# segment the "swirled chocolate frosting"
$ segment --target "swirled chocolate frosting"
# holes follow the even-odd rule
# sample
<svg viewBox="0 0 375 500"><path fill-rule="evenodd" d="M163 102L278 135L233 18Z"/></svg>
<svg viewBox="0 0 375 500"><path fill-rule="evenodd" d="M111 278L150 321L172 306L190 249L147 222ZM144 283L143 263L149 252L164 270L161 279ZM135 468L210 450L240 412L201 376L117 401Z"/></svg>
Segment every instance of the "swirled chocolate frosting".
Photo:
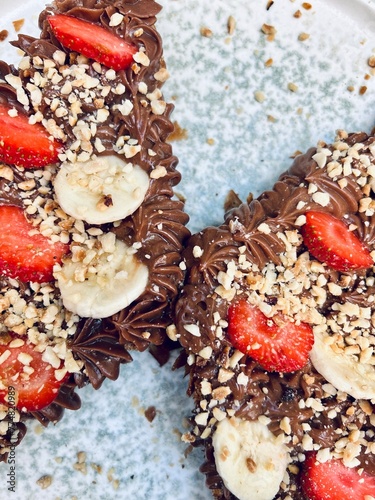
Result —
<svg viewBox="0 0 375 500"><path fill-rule="evenodd" d="M215 498L222 499L236 499L217 470L212 437L220 419L234 417L250 421L263 420L275 436L286 433L291 460L287 481L281 483L277 498L304 499L300 486L301 458L307 450L330 450L337 458L344 455L338 449L353 431L364 437L364 441L355 443L354 464L375 476L375 458L372 442L374 417L372 404L367 399L357 399L333 387L314 367L309 360L302 370L282 374L263 369L256 361L236 350L227 336L229 306L241 295L257 296L268 306L323 330L329 339L337 335L349 343L348 332L359 325L357 316L345 316L345 323L338 312L355 307L357 311L365 311L372 319L374 311L373 269L342 273L318 262L308 252L300 233L306 212L312 210L331 214L350 225L356 235L372 252L374 248L374 220L373 197L375 154L375 138L362 133L348 135L341 131L334 144L328 145L322 143L296 158L291 167L281 175L273 188L252 201L231 209L220 227L209 227L191 237L184 254L188 270L186 282L176 306L177 336L184 350L180 360L189 376L188 394L194 398L196 407L191 419L193 431L186 437L188 442L206 447L206 460L201 469ZM366 321L357 333L367 338L372 343L374 328L371 321ZM316 274L307 271L311 265L317 269ZM289 286L288 276L293 278Z"/></svg>
<svg viewBox="0 0 375 500"><path fill-rule="evenodd" d="M141 205L136 211L121 221L94 226L95 231L112 232L129 247L137 248L137 259L148 268L148 280L145 290L129 306L110 317L99 319L71 317L68 312L62 325L64 342L73 368L68 382L61 387L58 396L52 404L40 411L21 415L21 421L34 416L45 426L49 421L58 422L65 408L76 410L81 404L73 388L89 383L98 389L105 378L117 379L121 364L132 361L131 350L145 351L150 345L161 346L166 338L166 328L171 322L171 305L174 301L183 278L183 272L180 267L182 248L189 233L185 226L189 217L183 212L183 203L175 198L173 188L180 180L180 173L175 169L178 162L166 140L174 128L169 118L174 106L163 101L160 89L168 76L163 58L162 40L155 26L156 18L162 7L153 0L57 0L43 10L39 18L41 33L37 39L22 33L12 44L24 51L24 57L18 67L0 63L0 102L7 103L43 123L52 135L63 144L65 151L99 156L122 155L120 142L124 137L130 141L129 147L138 146L131 154L137 165L149 175L149 187ZM54 36L47 19L52 14L63 14L81 19L105 28L135 46L148 60L143 64L134 62L129 68L118 71L110 70L65 48ZM0 176L0 203L23 207L42 198L42 206L56 210L52 181L58 166L49 168L50 178L36 181L34 188L26 192L22 187L30 175L27 170L12 166L12 173ZM77 146L76 119L89 123L99 108L111 111L106 118L95 124L95 134ZM28 303L43 292L18 281L3 278L2 293L14 288ZM73 66L97 84L75 92L70 71ZM59 291L56 283L49 283L49 295L59 302ZM66 93L67 85L73 88L77 116L72 121L72 93ZM46 332L41 323L33 325L35 339ZM57 218L56 223L70 228L75 223L69 218L62 221ZM90 233L91 226L85 222L81 229L86 234ZM121 23L110 23L114 15L122 16ZM96 140L101 144L100 151L93 148ZM124 112L124 102L132 105ZM22 423L19 440L25 431ZM47 67L54 69L49 75ZM56 101L60 111L56 113Z"/></svg>

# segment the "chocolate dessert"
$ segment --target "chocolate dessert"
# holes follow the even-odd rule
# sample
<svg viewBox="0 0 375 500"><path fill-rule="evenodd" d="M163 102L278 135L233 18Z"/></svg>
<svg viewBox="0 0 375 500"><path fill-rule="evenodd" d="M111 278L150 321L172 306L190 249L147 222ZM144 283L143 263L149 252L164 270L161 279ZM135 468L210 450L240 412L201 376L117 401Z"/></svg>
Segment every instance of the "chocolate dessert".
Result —
<svg viewBox="0 0 375 500"><path fill-rule="evenodd" d="M296 158L289 170L282 174L272 190L227 212L221 227L209 227L191 237L184 254L188 272L185 285L176 306L176 337L184 349L178 364L184 365L189 378L188 394L194 398L195 409L191 419L192 429L184 437L185 441L205 448L206 459L201 468L214 498L249 500L340 498L371 498L375 496L374 400L375 396L374 345L375 290L374 285L374 221L375 138L364 133L348 134L340 130L332 146L322 143Z"/></svg>
<svg viewBox="0 0 375 500"><path fill-rule="evenodd" d="M165 329L171 322L171 307L183 278L180 252L189 233L185 226L188 218L183 211L183 203L174 197L174 187L180 180L177 163L167 139L174 128L169 118L174 106L165 102L160 89L169 76L163 58L162 41L155 27L156 17L162 7L153 0L80 0L57 0L39 15L40 38L21 35L13 44L25 53L17 67L2 62L0 66L0 215L2 230L0 249L1 342L0 346L1 388L1 459L5 460L10 447L18 444L25 433L28 419L36 418L44 425L61 420L64 408L77 410L81 403L75 389L89 383L98 390L105 378L117 379L121 364L132 362L131 351L161 346L167 338Z"/></svg>

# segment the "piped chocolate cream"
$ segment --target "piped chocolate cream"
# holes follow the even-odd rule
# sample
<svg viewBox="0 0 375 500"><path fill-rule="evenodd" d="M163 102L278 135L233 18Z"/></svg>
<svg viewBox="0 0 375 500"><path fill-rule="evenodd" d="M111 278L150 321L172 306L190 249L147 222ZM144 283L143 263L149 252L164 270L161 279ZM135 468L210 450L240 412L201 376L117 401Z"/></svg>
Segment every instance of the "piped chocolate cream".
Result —
<svg viewBox="0 0 375 500"><path fill-rule="evenodd" d="M4 340L10 331L36 345L48 363L55 367L61 363L66 378L52 404L37 411L27 412L17 409L12 430L19 443L26 431L25 420L36 417L43 425L60 420L65 408L77 410L81 402L74 389L90 382L97 390L105 378L117 379L121 364L132 361L131 350L145 351L149 346L161 346L166 338L166 327L171 324L171 307L184 276L180 264L183 245L189 233L185 226L189 217L183 212L183 203L174 196L174 188L181 179L176 167L178 162L166 140L173 129L170 116L174 106L165 102L160 89L168 77L163 57L162 40L154 25L161 6L152 0L91 1L56 1L40 13L39 22L41 33L39 39L22 34L13 44L25 53L17 67L2 62L0 66L0 104L6 104L19 114L28 114L30 123L42 124L53 138L62 145L58 164L39 169L29 169L5 164L0 167L0 204L20 207L38 231L50 238L70 245L70 252L54 270L54 281L47 283L26 283L4 275L0 281L1 331ZM125 69L115 70L64 47L53 33L48 18L57 14L64 14L102 27L136 47L133 63ZM11 439L16 442L9 429L1 437L1 457L5 459ZM84 203L88 190L94 201L94 220ZM98 283L112 292L97 295ZM4 405L2 416L7 419L7 409ZM110 264L118 258L120 265Z"/></svg>
<svg viewBox="0 0 375 500"><path fill-rule="evenodd" d="M231 209L220 227L209 227L192 236L184 254L188 271L186 282L176 306L176 337L184 349L178 364L184 366L189 378L188 394L194 398L195 409L191 419L192 429L184 437L185 441L206 448L206 460L201 469L215 498L245 500L304 499L301 489L301 472L307 453L315 452L321 462L338 458L348 467L375 475L374 434L375 416L373 410L375 373L374 366L374 317L375 307L374 268L340 272L311 256L301 234L309 211L329 214L344 222L374 257L374 222L375 138L362 133L349 135L341 130L332 146L322 143L296 158L289 170L282 174L272 189L250 202ZM297 325L303 323L311 326L315 342L304 367L289 373L267 370L257 361L234 347L228 334L229 308L241 299L260 309L267 318L284 317ZM276 447L272 457L264 458L257 447L259 441L266 450L269 443ZM261 487L256 481L261 476Z"/></svg>

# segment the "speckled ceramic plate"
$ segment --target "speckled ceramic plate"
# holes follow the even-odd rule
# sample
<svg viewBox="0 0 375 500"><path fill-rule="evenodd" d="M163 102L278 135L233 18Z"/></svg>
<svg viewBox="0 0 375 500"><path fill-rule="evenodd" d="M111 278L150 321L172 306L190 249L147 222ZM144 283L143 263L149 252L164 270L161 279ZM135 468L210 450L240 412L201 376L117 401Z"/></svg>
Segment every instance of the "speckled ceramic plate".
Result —
<svg viewBox="0 0 375 500"><path fill-rule="evenodd" d="M279 174L288 167L295 151L303 151L321 139L331 142L338 127L353 131L373 129L375 113L375 72L367 62L375 53L375 5L372 0L273 0L164 0L158 26L164 39L166 60L172 77L163 88L167 97L175 103L174 119L178 126L173 148L179 159L183 180L177 190L187 199L186 208L191 217L190 228L194 231L222 220L224 202L229 190L234 189L243 200L251 192L256 195L271 186ZM203 457L199 449L185 455L186 447L179 439L184 427L183 417L189 414L192 405L185 395L186 387L182 372L171 372L172 360L162 369L148 353L134 355L134 363L124 366L118 382L107 381L97 393L90 387L81 390L82 408L79 412L68 412L57 426L42 430L38 423L32 426L16 453L16 493L7 492L10 464L0 464L0 498L64 500L72 499L203 500L211 498L198 469ZM15 62L20 58L7 41L14 38L21 19L23 32L37 34L37 15L44 5L42 0L0 0L1 13L0 30L9 30L8 38L0 43L0 58ZM147 418L147 409L156 408L156 415L151 423Z"/></svg>

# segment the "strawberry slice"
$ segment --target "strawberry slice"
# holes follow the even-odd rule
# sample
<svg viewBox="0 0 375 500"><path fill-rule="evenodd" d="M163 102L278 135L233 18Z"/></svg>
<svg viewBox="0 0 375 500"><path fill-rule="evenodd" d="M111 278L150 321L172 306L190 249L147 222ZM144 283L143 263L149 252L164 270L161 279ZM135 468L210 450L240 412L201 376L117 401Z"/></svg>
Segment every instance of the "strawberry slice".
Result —
<svg viewBox="0 0 375 500"><path fill-rule="evenodd" d="M369 251L365 246L348 227L344 222L328 213L310 211L306 213L306 223L301 229L304 242L310 252L315 258L336 270L343 272L371 268L374 263Z"/></svg>
<svg viewBox="0 0 375 500"><path fill-rule="evenodd" d="M258 308L250 304L243 299L231 304L228 313L228 335L233 346L254 359L267 371L292 372L303 368L307 362L309 353L313 345L314 340L312 328L306 323L295 324L283 315L279 314L271 319L266 317Z"/></svg>
<svg viewBox="0 0 375 500"><path fill-rule="evenodd" d="M69 246L60 242L53 242L48 238L39 233L26 218L22 209L18 207L2 205L0 209L0 272L11 278L17 278L24 282L32 281L35 282L47 282L53 280L52 270L55 263L60 263L63 256L69 252Z"/></svg>
<svg viewBox="0 0 375 500"><path fill-rule="evenodd" d="M340 459L332 459L323 463L317 462L315 451L307 454L301 477L301 484L303 492L309 500L342 500L347 499L360 500L375 497L375 477L365 472L359 473L357 469L346 467Z"/></svg>
<svg viewBox="0 0 375 500"><path fill-rule="evenodd" d="M18 336L12 332L8 336L8 341L4 344L0 344L0 402L6 405L29 411L38 411L52 403L56 397L60 387L67 377L67 375L61 380L57 380L55 376L55 369L47 362L43 361L41 353L35 350L35 346L22 337Z"/></svg>
<svg viewBox="0 0 375 500"><path fill-rule="evenodd" d="M48 21L56 38L64 47L77 52L102 64L117 71L129 67L133 60L133 56L138 50L135 45L127 42L123 39L106 29L102 27L87 21L62 14L59 14L48 17Z"/></svg>
<svg viewBox="0 0 375 500"><path fill-rule="evenodd" d="M0 104L0 161L13 165L21 166L27 168L37 168L58 162L58 155L61 149L61 145L56 141L51 139L46 129L41 124L30 124L28 116L24 114L19 113L15 116L10 116L9 113L12 109L6 105Z"/></svg>

